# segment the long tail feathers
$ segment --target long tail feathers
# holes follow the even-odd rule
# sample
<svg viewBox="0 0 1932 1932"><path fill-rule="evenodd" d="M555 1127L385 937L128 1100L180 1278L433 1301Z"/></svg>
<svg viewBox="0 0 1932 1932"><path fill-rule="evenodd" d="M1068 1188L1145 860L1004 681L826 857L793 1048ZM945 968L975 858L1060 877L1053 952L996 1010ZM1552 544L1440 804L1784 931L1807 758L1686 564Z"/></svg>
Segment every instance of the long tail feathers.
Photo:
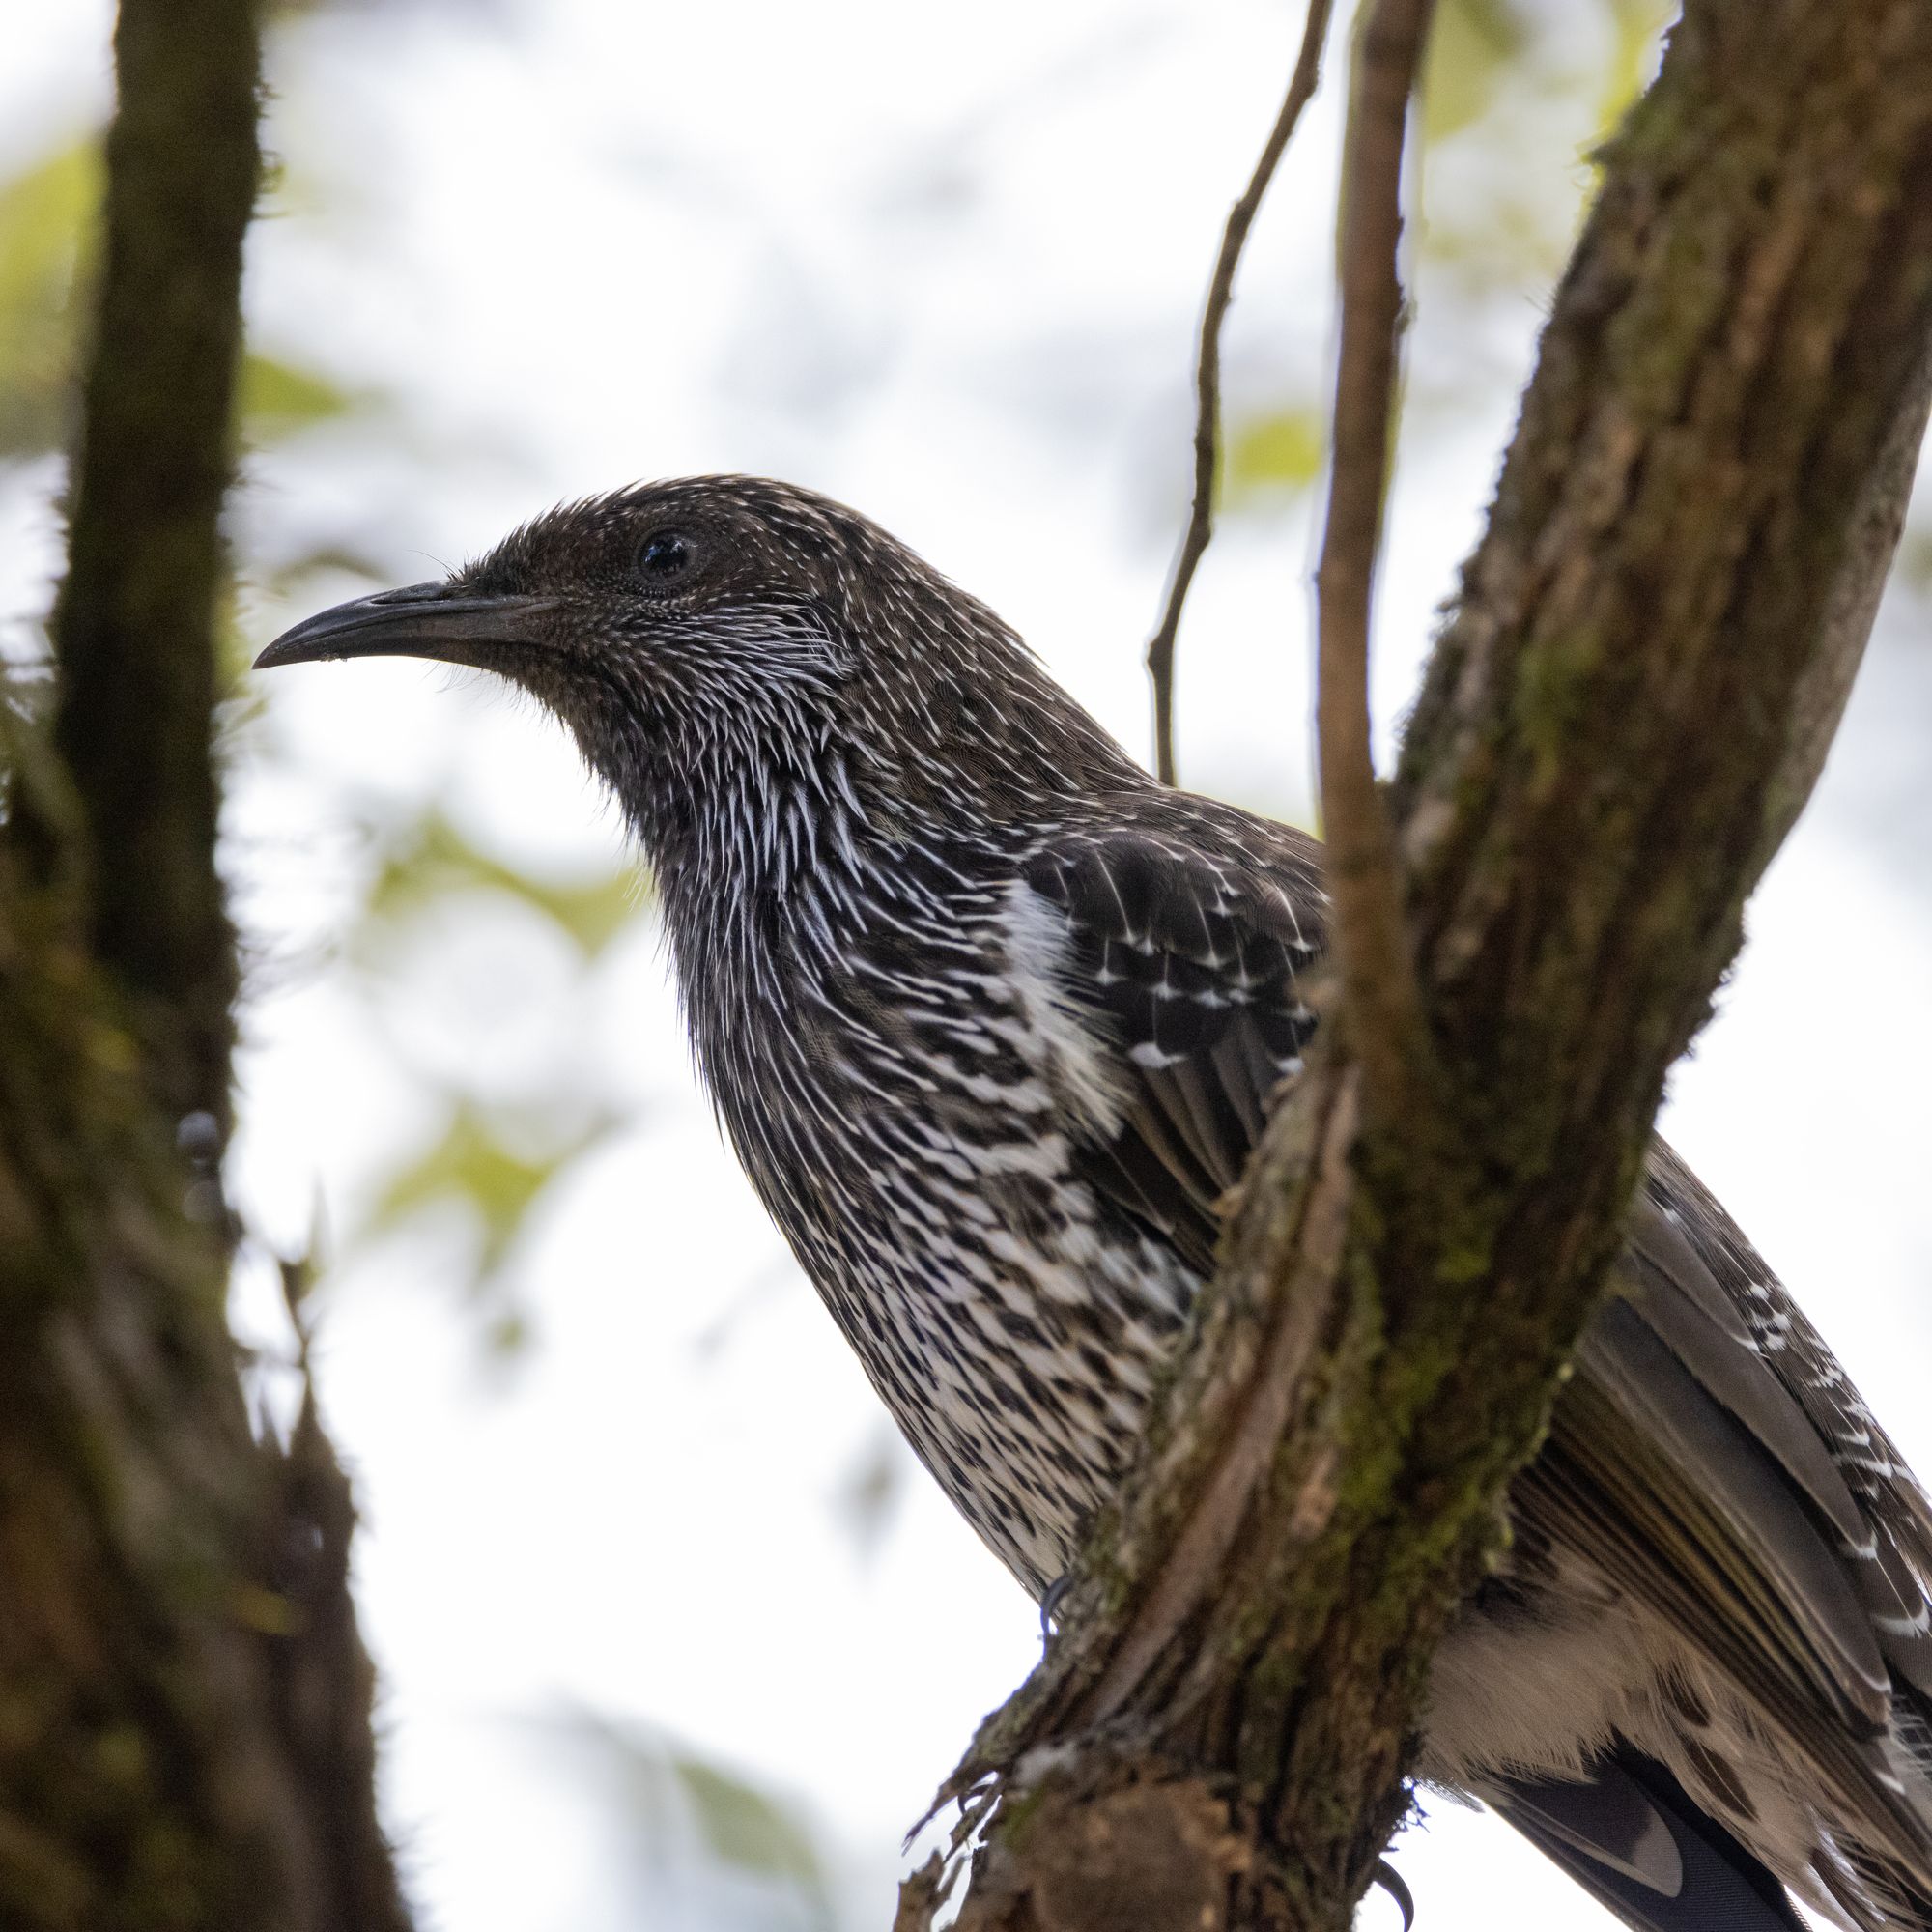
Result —
<svg viewBox="0 0 1932 1932"><path fill-rule="evenodd" d="M1761 1861L1697 1806L1664 1767L1623 1745L1593 1761L1588 1781L1520 1780L1490 1795L1493 1807L1634 1932L1807 1932L1783 1887Z"/></svg>

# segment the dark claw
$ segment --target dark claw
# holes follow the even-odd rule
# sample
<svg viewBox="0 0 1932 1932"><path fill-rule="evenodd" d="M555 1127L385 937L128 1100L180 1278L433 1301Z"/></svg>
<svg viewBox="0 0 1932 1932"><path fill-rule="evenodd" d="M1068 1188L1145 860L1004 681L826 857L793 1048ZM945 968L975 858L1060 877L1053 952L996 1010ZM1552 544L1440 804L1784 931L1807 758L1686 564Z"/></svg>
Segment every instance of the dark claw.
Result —
<svg viewBox="0 0 1932 1932"><path fill-rule="evenodd" d="M1039 1608L1042 1646L1049 1642L1053 1634L1052 1623L1060 1604L1072 1584L1073 1573L1069 1571L1057 1578L1047 1587L1040 1600Z"/></svg>
<svg viewBox="0 0 1932 1932"><path fill-rule="evenodd" d="M1404 1932L1412 1932L1415 1915L1414 1901L1409 1889L1399 1873L1386 1860L1378 1860L1372 1881L1386 1891L1393 1898L1402 1914L1404 1922Z"/></svg>

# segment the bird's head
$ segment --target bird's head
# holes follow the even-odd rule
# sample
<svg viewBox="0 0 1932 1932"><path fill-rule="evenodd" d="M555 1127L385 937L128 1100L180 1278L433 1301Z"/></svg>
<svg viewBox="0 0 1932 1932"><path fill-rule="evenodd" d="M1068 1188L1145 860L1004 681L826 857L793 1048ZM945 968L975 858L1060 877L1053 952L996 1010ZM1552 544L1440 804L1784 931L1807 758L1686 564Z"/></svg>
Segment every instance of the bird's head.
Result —
<svg viewBox="0 0 1932 1932"><path fill-rule="evenodd" d="M346 602L296 625L259 655L257 668L378 655L417 657L497 672L534 696L562 720L661 860L705 827L801 805L802 791L893 827L927 813L1021 811L1037 794L1132 779L1135 770L1116 744L1056 688L1002 622L866 518L807 491L747 477L709 477L638 487L552 510L448 578Z"/></svg>

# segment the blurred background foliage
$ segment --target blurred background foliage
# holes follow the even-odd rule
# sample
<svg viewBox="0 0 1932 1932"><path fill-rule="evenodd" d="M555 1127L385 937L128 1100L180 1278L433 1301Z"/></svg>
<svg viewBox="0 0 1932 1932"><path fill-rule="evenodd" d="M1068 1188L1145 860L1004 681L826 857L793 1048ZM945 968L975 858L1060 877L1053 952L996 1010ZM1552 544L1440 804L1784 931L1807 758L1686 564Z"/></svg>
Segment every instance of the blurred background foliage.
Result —
<svg viewBox="0 0 1932 1932"><path fill-rule="evenodd" d="M552 1747L586 1770L593 1784L608 1795L620 1841L618 1850L674 1922L701 1924L724 1915L739 1916L779 1932L834 1932L838 1922L832 1883L819 1843L819 1828L803 1800L781 1794L654 1727L613 1721L592 1711L560 1713L548 1727Z"/></svg>
<svg viewBox="0 0 1932 1932"><path fill-rule="evenodd" d="M74 403L74 371L92 290L94 217L102 185L99 128L65 142L0 185L0 459L16 463L65 449ZM311 427L354 414L364 403L315 372L250 350L244 363L241 387L245 447L258 449Z"/></svg>
<svg viewBox="0 0 1932 1932"><path fill-rule="evenodd" d="M330 916L301 943L272 942L252 963L257 994L338 967L394 1072L395 1143L349 1216L338 1261L426 1233L484 1355L510 1369L544 1340L521 1267L529 1230L580 1174L636 1132L638 1100L605 1052L599 984L612 955L653 938L651 895L629 866L560 867L463 807L431 776L366 801L341 849L298 862L334 869ZM1658 0L1441 0L1429 62L1420 165L1419 277L1428 333L1408 371L1404 447L1420 453L1522 380L1517 321L1558 272L1593 179L1591 155L1650 71L1667 11ZM299 344L285 318L257 329L242 384L244 478L236 525L242 605L234 664L263 640L262 611L292 611L430 571L404 544L411 500L466 466L518 466L518 453L427 410L354 331ZM540 1720L531 1738L608 1810L642 1922L829 1928L850 1921L821 1816L696 1746L608 1714L576 1709ZM41 528L57 499L91 274L90 234L100 183L98 127L72 127L12 163L0 189L0 502L10 530ZM383 183L359 167L368 108L332 119L343 68L317 25L359 15L361 59L377 59L384 35L435 37L454 60L474 37L512 34L534 0L384 9L318 3L280 9L270 73L306 159L275 163L263 219L315 219L347 263ZM844 263L776 246L771 284L753 294L731 375L746 407L812 423L854 405L884 341L917 315L857 323L839 291ZM903 128L878 165L878 248L936 247L977 192L976 171L1001 125L1039 116L1112 60L1156 58L1163 36L1184 31L1185 0L1173 0L1013 87L972 127ZM1231 542L1303 519L1324 459L1323 359L1305 343L1269 348L1236 336L1231 357L1222 486ZM1150 547L1177 536L1187 494L1187 334L1160 345L1165 396L1128 481ZM972 409L1063 412L1062 433L1085 434L1081 367L1106 348L1040 338L1023 381L991 360L973 377ZM671 204L699 221L746 189L651 147L647 128L610 163L613 209ZM883 1427L860 1445L830 1507L857 1545L877 1543L912 1464ZM270 711L238 695L230 710L229 758L241 770L301 756ZM0 613L6 651L20 663L38 658L44 579ZM756 1285L726 1302L694 1359L701 1371L766 1304ZM476 1019L514 1034L536 1004L550 1016L541 1038L501 1062L473 1050ZM297 502L305 451L362 482ZM1900 568L1918 594L1932 588L1932 530L1914 527ZM238 873L266 869L237 828ZM1241 287L1284 267L1259 249ZM1339 29L1324 86L1342 86ZM1279 195L1301 194L1293 156ZM271 844L266 870L297 862ZM315 1318L328 1323L327 1278Z"/></svg>

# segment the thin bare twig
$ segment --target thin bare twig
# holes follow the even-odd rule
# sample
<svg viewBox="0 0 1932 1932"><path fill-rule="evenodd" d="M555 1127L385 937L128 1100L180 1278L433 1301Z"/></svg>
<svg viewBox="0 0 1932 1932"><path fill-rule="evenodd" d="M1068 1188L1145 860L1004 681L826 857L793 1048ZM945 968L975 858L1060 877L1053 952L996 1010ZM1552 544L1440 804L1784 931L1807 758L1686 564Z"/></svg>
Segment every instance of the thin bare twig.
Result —
<svg viewBox="0 0 1932 1932"><path fill-rule="evenodd" d="M1153 692L1156 771L1162 783L1176 782L1173 736L1173 670L1176 640L1185 600L1198 564L1211 538L1219 415L1220 334L1248 231L1306 104L1319 87L1321 58L1333 0L1309 0L1301 45L1285 99L1248 185L1230 213L1203 315L1197 363L1193 497L1187 527L1176 561L1161 620L1147 649L1146 662Z"/></svg>
<svg viewBox="0 0 1932 1932"><path fill-rule="evenodd" d="M1398 273L1403 157L1407 111L1433 10L1433 0L1375 0L1357 39L1344 156L1340 254L1341 314L1328 508L1318 576L1319 630L1318 745L1336 947L1343 972L1346 1033L1364 1068L1367 1111L1385 1120L1405 1113L1423 1040L1420 1003L1389 819L1373 766L1368 670L1371 602L1389 463L1402 295Z"/></svg>

